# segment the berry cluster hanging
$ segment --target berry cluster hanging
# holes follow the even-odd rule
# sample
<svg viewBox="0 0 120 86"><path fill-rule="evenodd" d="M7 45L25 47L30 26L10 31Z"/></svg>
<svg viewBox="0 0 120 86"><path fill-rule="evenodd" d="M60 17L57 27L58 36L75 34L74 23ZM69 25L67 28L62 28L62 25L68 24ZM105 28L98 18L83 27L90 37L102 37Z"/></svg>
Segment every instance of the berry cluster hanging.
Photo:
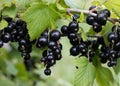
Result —
<svg viewBox="0 0 120 86"><path fill-rule="evenodd" d="M87 58L88 58L89 62L93 62L93 59L97 54L101 63L107 63L108 66L111 67L117 64L117 60L120 56L120 27L119 25L115 25L111 28L111 32L108 35L108 40L109 44L106 44L102 35L100 36L95 36L91 37L92 39L88 36L86 37L88 38L85 42L83 39L81 35L81 33L79 33L80 27L79 28L79 23L77 20L79 17L75 15L74 14L72 21L67 25L63 25L61 28L61 33L59 30L55 30L47 29L36 39L32 41L30 41L30 37L27 30L26 23L20 19L18 19L15 21L11 18L7 17L4 19L8 22L8 26L6 27L2 30L0 30L0 48L5 44L3 43L13 42L17 42L18 44L18 51L21 52L21 56L23 57L25 65L29 65L28 64L30 58L30 54L32 50L32 45L34 45L35 44L37 48L41 49L45 49L44 50L42 54L42 58L39 60L44 64L45 68L44 73L46 75L50 75L51 73L51 69L49 68L56 64L56 61L60 60L62 57L61 51L62 49L62 45L59 40L60 40L61 36L66 36L69 40L69 41L72 46L70 49L70 55L75 56L79 56L77 57L83 56ZM95 16L89 14L86 19L87 24L92 25L92 27L93 31L97 33L102 31L102 27L105 26L107 21L111 14L109 10L108 9L104 9L100 11L94 10L95 8L96 10L96 6L91 6L89 9L89 11L91 11L97 15ZM99 49L101 50L98 51L98 48Z"/></svg>

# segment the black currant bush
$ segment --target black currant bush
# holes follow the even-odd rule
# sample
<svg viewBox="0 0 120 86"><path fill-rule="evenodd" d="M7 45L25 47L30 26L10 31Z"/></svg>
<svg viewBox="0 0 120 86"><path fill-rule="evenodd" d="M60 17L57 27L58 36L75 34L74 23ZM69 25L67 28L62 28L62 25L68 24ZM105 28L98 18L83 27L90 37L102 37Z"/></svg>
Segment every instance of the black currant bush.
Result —
<svg viewBox="0 0 120 86"><path fill-rule="evenodd" d="M112 1L112 0L69 0L0 0L0 86L9 86L7 85L16 86L44 86L48 85L55 86L120 86L119 76L120 72L120 21L119 16L120 18L120 13L119 9L120 1L116 0Z"/></svg>

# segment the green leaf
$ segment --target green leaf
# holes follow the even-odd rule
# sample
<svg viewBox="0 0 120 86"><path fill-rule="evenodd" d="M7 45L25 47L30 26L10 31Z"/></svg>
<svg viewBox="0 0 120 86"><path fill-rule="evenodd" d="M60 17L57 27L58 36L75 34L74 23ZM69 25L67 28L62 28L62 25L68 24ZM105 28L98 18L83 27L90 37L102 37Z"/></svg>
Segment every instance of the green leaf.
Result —
<svg viewBox="0 0 120 86"><path fill-rule="evenodd" d="M30 8L28 8L26 12L23 14L21 18L25 21L27 22L27 28L28 28L31 40L33 40L39 36L47 27L55 28L56 24L56 20L60 17L58 13L59 12L57 12L52 8L47 5L39 3L35 3L33 4L32 4Z"/></svg>
<svg viewBox="0 0 120 86"><path fill-rule="evenodd" d="M12 0L0 0L0 10L4 8L5 7L10 7L12 2Z"/></svg>
<svg viewBox="0 0 120 86"><path fill-rule="evenodd" d="M24 80L27 79L27 72L23 63L19 62L20 63L16 64L16 67L18 71L17 76L18 77L19 77Z"/></svg>
<svg viewBox="0 0 120 86"><path fill-rule="evenodd" d="M8 79L3 76L0 75L0 86L17 86L15 83Z"/></svg>
<svg viewBox="0 0 120 86"><path fill-rule="evenodd" d="M120 73L120 57L117 61L117 65L113 67L114 70L116 74Z"/></svg>
<svg viewBox="0 0 120 86"><path fill-rule="evenodd" d="M97 1L95 0L64 0L66 4L72 8L76 8L88 10L90 6L91 6L93 1ZM100 3L104 2L106 0L99 0Z"/></svg>
<svg viewBox="0 0 120 86"><path fill-rule="evenodd" d="M9 74L16 75L17 73L18 72L13 63L12 63L7 60L5 60L7 67L6 69Z"/></svg>
<svg viewBox="0 0 120 86"><path fill-rule="evenodd" d="M17 13L16 8L17 7L13 4L9 7L5 7L2 12L3 17L4 16L8 16L14 18L15 18Z"/></svg>
<svg viewBox="0 0 120 86"><path fill-rule="evenodd" d="M96 72L96 70L92 63L89 63L87 58L85 57L81 57L75 60L77 61L75 62L78 67L75 78L75 86L92 86L95 78Z"/></svg>
<svg viewBox="0 0 120 86"><path fill-rule="evenodd" d="M8 24L5 20L1 20L3 21L0 21L0 30L5 28L5 26L6 28Z"/></svg>
<svg viewBox="0 0 120 86"><path fill-rule="evenodd" d="M22 12L22 11L26 10L26 7L27 9L30 5L30 0L15 0L16 5L17 9L18 12Z"/></svg>
<svg viewBox="0 0 120 86"><path fill-rule="evenodd" d="M108 9L112 10L119 16L120 16L120 4L120 0L113 0L115 1L111 0L107 0L105 4L104 4ZM118 13L116 13L116 12L117 12ZM118 15L118 14L119 14L119 15Z"/></svg>
<svg viewBox="0 0 120 86"><path fill-rule="evenodd" d="M99 85L100 86L110 86L110 83L113 82L113 76L110 70L107 68L100 66L101 67L97 68L96 75L96 79Z"/></svg>
<svg viewBox="0 0 120 86"><path fill-rule="evenodd" d="M89 25L85 23L81 23L79 24L80 28L80 32L83 39L85 42L87 39L87 34L86 34L89 30L90 29L90 25Z"/></svg>
<svg viewBox="0 0 120 86"><path fill-rule="evenodd" d="M86 19L85 18L83 11L80 15L79 21L82 22Z"/></svg>

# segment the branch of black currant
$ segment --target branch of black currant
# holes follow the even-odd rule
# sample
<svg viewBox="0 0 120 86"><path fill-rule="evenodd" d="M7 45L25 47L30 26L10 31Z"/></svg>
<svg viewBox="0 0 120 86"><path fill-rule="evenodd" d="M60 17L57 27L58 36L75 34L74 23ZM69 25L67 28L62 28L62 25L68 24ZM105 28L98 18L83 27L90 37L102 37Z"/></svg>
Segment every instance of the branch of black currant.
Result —
<svg viewBox="0 0 120 86"><path fill-rule="evenodd" d="M72 12L83 13L88 15L97 16L97 14L90 12L92 11L86 10L82 10L74 8L68 8L67 7L66 12L70 14ZM112 18L108 17L108 21L109 21L114 24L117 22L120 22L120 20L115 18Z"/></svg>

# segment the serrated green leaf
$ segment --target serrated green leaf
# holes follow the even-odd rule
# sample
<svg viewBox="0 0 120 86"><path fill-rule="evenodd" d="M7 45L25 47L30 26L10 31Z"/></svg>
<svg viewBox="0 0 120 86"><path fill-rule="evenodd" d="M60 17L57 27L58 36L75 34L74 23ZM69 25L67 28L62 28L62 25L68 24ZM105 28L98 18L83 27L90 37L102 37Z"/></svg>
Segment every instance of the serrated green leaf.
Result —
<svg viewBox="0 0 120 86"><path fill-rule="evenodd" d="M0 21L0 30L5 28L5 26L6 28L8 24L5 20L1 20L3 21Z"/></svg>
<svg viewBox="0 0 120 86"><path fill-rule="evenodd" d="M77 61L75 62L78 67L75 78L75 86L92 86L95 78L96 73L96 69L95 68L92 64L93 63L89 63L87 58L85 57L81 57L75 60Z"/></svg>
<svg viewBox="0 0 120 86"><path fill-rule="evenodd" d="M56 24L56 20L60 17L58 13L59 12L57 12L52 8L47 5L46 5L39 3L36 3L32 4L30 8L28 8L26 12L23 14L21 18L25 21L27 22L27 28L28 28L31 40L33 40L39 36L47 27L55 28Z"/></svg>
<svg viewBox="0 0 120 86"><path fill-rule="evenodd" d="M99 86L110 86L110 83L113 83L113 76L110 70L107 68L100 66L101 67L97 68L96 75L96 79L98 83Z"/></svg>
<svg viewBox="0 0 120 86"><path fill-rule="evenodd" d="M10 62L7 60L5 60L7 67L6 69L9 74L16 75L18 71L17 70L15 67L15 65L14 65Z"/></svg>
<svg viewBox="0 0 120 86"><path fill-rule="evenodd" d="M104 4L108 9L112 10L119 16L120 16L120 4L120 0L113 0L115 1L111 0L107 0L105 4ZM116 12L117 12L118 13L116 13ZM119 14L119 15L118 15L118 14Z"/></svg>
<svg viewBox="0 0 120 86"><path fill-rule="evenodd" d="M12 18L15 18L17 13L16 8L17 7L13 4L9 7L5 7L2 12L3 17L4 16L8 16Z"/></svg>

